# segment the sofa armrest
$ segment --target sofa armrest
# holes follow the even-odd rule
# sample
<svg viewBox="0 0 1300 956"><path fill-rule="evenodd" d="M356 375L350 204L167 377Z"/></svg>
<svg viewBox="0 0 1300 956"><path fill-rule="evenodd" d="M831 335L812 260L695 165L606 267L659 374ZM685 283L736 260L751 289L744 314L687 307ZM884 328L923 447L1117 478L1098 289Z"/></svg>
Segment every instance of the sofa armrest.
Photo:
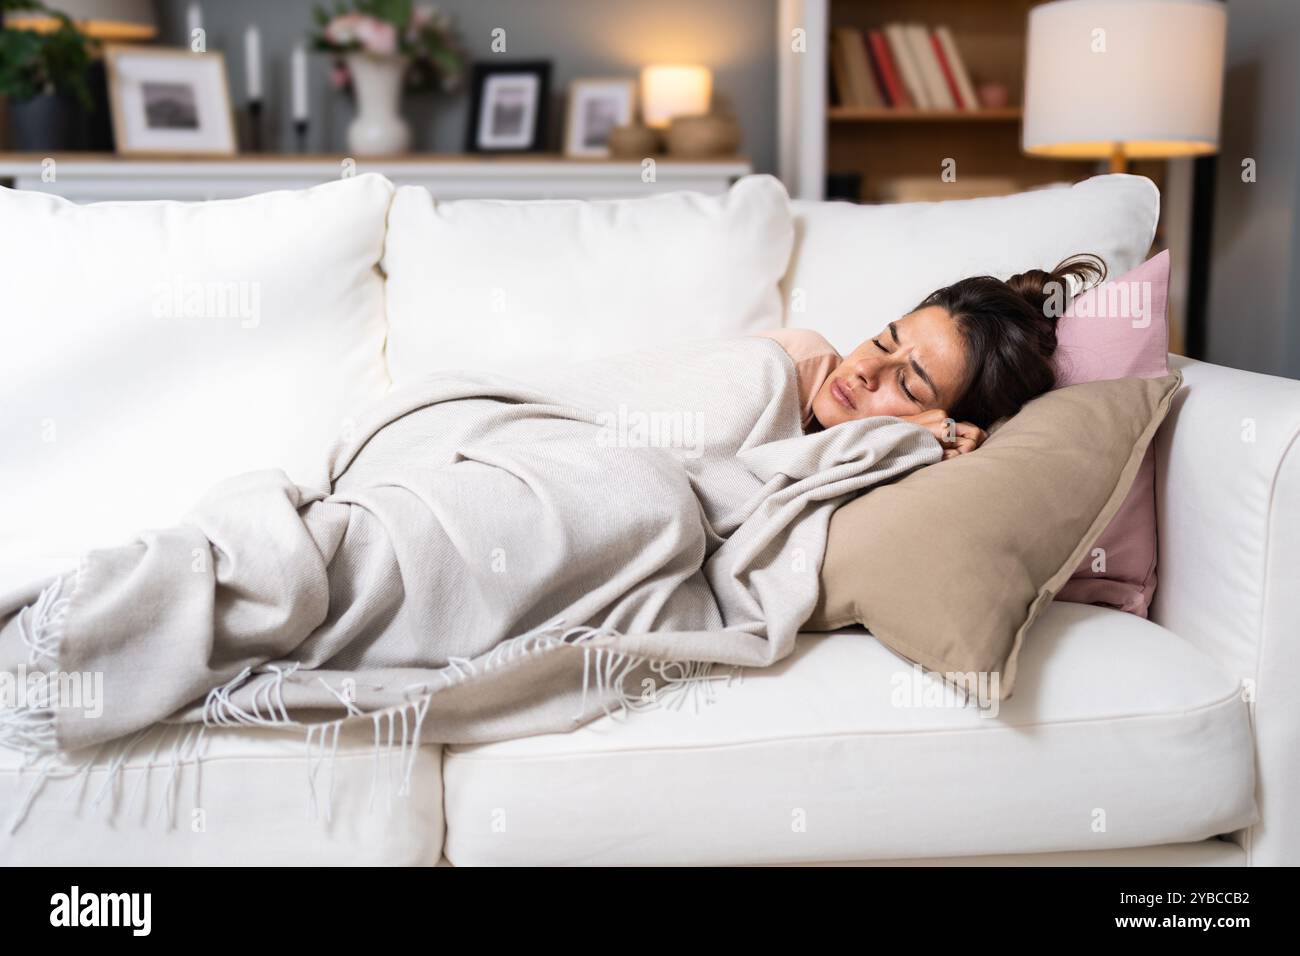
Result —
<svg viewBox="0 0 1300 956"><path fill-rule="evenodd" d="M1184 384L1156 438L1158 535L1157 583L1150 618L1198 646L1243 683L1255 731L1260 822L1241 838L1252 865L1300 864L1300 729L1300 695L1294 687L1300 659L1300 381L1236 370L1170 355L1170 367L1183 369Z"/></svg>

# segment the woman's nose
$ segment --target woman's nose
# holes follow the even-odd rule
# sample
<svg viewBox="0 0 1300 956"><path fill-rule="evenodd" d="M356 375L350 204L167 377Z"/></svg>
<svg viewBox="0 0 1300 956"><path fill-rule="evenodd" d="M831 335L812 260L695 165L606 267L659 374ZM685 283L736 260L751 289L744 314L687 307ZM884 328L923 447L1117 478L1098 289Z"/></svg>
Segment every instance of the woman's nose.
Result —
<svg viewBox="0 0 1300 956"><path fill-rule="evenodd" d="M854 370L858 378L869 391L875 391L878 386L878 379L881 369L878 361L860 361L856 365Z"/></svg>

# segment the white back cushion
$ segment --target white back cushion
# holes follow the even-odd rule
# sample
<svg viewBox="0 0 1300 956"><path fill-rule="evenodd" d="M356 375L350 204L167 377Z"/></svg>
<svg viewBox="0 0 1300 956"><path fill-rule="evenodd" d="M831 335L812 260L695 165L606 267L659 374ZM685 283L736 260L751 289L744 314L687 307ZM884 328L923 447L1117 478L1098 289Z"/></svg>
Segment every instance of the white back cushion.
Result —
<svg viewBox="0 0 1300 956"><path fill-rule="evenodd" d="M281 467L299 481L311 481L328 445L360 404L383 396L389 386L382 358L384 327L382 276L377 271L392 186L383 176L365 175L312 188L208 203L124 202L79 206L48 194L0 191L0 558L74 555L86 547L115 543L138 530L175 523L208 487L228 475L255 468Z"/></svg>
<svg viewBox="0 0 1300 956"><path fill-rule="evenodd" d="M783 281L787 325L816 329L844 354L916 306L928 293L965 277L986 274L1003 279L1032 268L1050 269L1074 253L1095 253L1107 263L1110 278L1116 278L1143 262L1152 243L1159 211L1159 192L1148 178L1124 174L1113 174L1003 197L880 205L802 201L793 201L797 238L790 267Z"/></svg>
<svg viewBox="0 0 1300 956"><path fill-rule="evenodd" d="M387 275L388 365L395 386L443 368L509 372L537 362L587 358L690 339L738 335L781 326L780 281L788 263L794 236L788 194L773 176L757 175L741 178L725 195L711 196L685 191L627 200L463 200L440 202L422 187L399 187L393 201L383 266Z"/></svg>

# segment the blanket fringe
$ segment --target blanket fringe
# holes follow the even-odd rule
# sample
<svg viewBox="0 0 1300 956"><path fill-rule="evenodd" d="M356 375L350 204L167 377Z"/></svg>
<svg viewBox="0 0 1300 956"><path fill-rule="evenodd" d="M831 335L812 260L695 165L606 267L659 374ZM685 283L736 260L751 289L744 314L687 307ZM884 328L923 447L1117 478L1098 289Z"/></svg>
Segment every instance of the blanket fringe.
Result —
<svg viewBox="0 0 1300 956"><path fill-rule="evenodd" d="M501 642L488 655L482 666L487 671L559 644L581 645L584 651L582 696L579 711L572 719L575 724L585 717L587 696L594 678L604 714L614 719L625 719L630 711L652 709L664 704L679 710L688 695L695 703L697 713L701 696L709 705L715 701L713 684L725 680L729 687L743 669L732 665L726 674L714 674L715 663L708 661L662 661L591 646L592 642L604 637L622 637L622 633L612 627L570 626L558 617L524 634ZM628 691L625 686L627 676L648 660L651 671L667 686L649 694ZM453 658L455 677L450 676L451 666L439 672L448 685L467 679L476 673L473 662L462 658ZM618 710L612 710L605 700L608 691L613 693Z"/></svg>
<svg viewBox="0 0 1300 956"><path fill-rule="evenodd" d="M130 757L150 733L159 733L152 754L140 770L124 809L129 814L157 763L164 762L167 774L157 812L174 828L181 775L186 764L194 763L194 806L200 806L200 777L206 732L210 726L305 727L304 758L308 794L307 819L333 821L337 756L344 722L369 716L373 732L373 759L367 812L372 812L381 785L387 791L390 815L394 796L409 797L422 727L435 692L564 643L583 649L582 695L575 725L586 717L587 695L594 689L606 717L624 721L630 713L666 706L679 710L690 697L698 713L701 700L712 705L716 683L736 680L743 668L732 666L723 674L716 674L714 662L651 659L594 645L601 638L623 636L613 628L568 625L558 617L526 633L501 642L479 663L457 656L436 673L443 684L436 690L426 683L403 688L413 699L373 711L363 712L347 694L318 679L347 712L343 718L305 725L288 715L282 684L300 665L247 667L205 696L201 725L155 724L127 738L105 744L77 765L61 766L55 738L53 710L36 706L0 714L0 744L14 747L28 756L24 771L34 766L36 777L9 823L9 833L15 832L49 779L80 779L84 787L96 767L107 771L90 805L96 811L117 788ZM31 607L21 631L33 660L56 653L69 598L62 595L65 578L52 584ZM646 663L657 679L655 688L640 691L626 687L627 676ZM231 696L256 675L275 675L261 685L245 708L234 703ZM161 761L167 730L174 732L169 755ZM105 768L100 759L109 747L113 752Z"/></svg>
<svg viewBox="0 0 1300 956"><path fill-rule="evenodd" d="M219 726L246 725L279 727L299 724L288 713L283 698L283 682L285 677L299 669L299 664L295 662L284 667L266 663L255 670L249 665L228 682L210 691L206 697L202 717L204 726ZM231 702L230 696L255 674L274 673L275 679L258 688L252 699L250 712ZM264 707L268 714L261 713Z"/></svg>
<svg viewBox="0 0 1300 956"><path fill-rule="evenodd" d="M660 661L590 645L599 638L623 636L612 627L568 626L562 618L556 618L532 630L497 644L477 667L469 658L453 657L437 673L444 689L496 668L563 643L582 647L584 654L582 695L579 711L572 719L577 724L586 716L586 702L593 678L604 715L624 721L629 713L666 706L679 710L689 696L698 714L701 701L715 703L714 689L718 681L739 682L742 667L732 666L723 674L714 674L714 661ZM419 751L421 729L433 695L427 684L415 684L403 690L420 695L407 702L370 712L374 734L372 774L368 811L372 810L381 779L381 754L391 814L393 796L409 796L414 763ZM364 714L346 696L319 680L345 706L349 715L327 723L308 725L305 738L309 792L308 818L321 817L321 790L324 798L323 820L331 820L334 773L340 729L345 720ZM663 685L646 694L626 689L626 677L645 662ZM328 761L327 783L318 790L317 776ZM397 733L397 721L401 720L401 733Z"/></svg>
<svg viewBox="0 0 1300 956"><path fill-rule="evenodd" d="M201 765L204 754L203 745L207 727L200 725L173 725L158 723L128 737L102 745L78 762L65 766L58 753L44 754L20 768L20 776L35 768L35 778L9 819L6 829L12 835L26 818L36 798L50 779L72 780L63 802L68 804L79 791L84 795L93 770L101 768L105 771L104 778L88 805L92 813L100 810L109 794L116 793L126 765L135 749L152 733L158 737L151 755L140 770L123 810L124 815L129 814L159 760L169 730L173 738L167 762L168 775L162 791L158 815L165 815L167 828L174 829L181 768L187 762L194 762L194 805L199 807ZM100 759L108 756L107 764Z"/></svg>
<svg viewBox="0 0 1300 956"><path fill-rule="evenodd" d="M43 590L34 603L20 610L16 619L17 628L23 642L29 650L28 665L34 667L40 666L43 660L56 661L56 656L62 637L64 620L70 603L70 594L63 594L68 576L61 576Z"/></svg>
<svg viewBox="0 0 1300 956"><path fill-rule="evenodd" d="M80 564L76 571L59 577L42 591L34 603L21 609L15 619L18 633L28 652L28 666L41 667L46 660L52 665L57 665L57 654L62 641L64 624L70 601L81 572ZM23 752L30 761L56 754L58 748L56 732L55 700L56 682L48 681L37 686L41 698L0 712L0 746Z"/></svg>

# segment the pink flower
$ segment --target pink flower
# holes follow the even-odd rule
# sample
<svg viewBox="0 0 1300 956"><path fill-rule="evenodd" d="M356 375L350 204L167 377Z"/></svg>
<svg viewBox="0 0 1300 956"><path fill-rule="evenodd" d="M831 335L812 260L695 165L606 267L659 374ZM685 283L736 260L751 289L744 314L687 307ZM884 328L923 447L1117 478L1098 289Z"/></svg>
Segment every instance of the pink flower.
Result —
<svg viewBox="0 0 1300 956"><path fill-rule="evenodd" d="M410 21L410 28L418 32L422 28L427 24L434 22L437 15L437 9L430 5L421 5L414 8Z"/></svg>
<svg viewBox="0 0 1300 956"><path fill-rule="evenodd" d="M370 53L379 56L388 56L397 53L397 31L393 24L370 17L364 17L358 29L358 38L365 50Z"/></svg>
<svg viewBox="0 0 1300 956"><path fill-rule="evenodd" d="M350 47L356 43L366 52L379 56L390 56L397 52L397 31L393 24L364 14L350 13L336 17L327 24L324 30L324 37L327 42L339 47Z"/></svg>
<svg viewBox="0 0 1300 956"><path fill-rule="evenodd" d="M345 46L357 39L359 22L364 18L359 14L352 13L339 16L330 21L326 26L324 32L325 39L330 43L340 46Z"/></svg>

